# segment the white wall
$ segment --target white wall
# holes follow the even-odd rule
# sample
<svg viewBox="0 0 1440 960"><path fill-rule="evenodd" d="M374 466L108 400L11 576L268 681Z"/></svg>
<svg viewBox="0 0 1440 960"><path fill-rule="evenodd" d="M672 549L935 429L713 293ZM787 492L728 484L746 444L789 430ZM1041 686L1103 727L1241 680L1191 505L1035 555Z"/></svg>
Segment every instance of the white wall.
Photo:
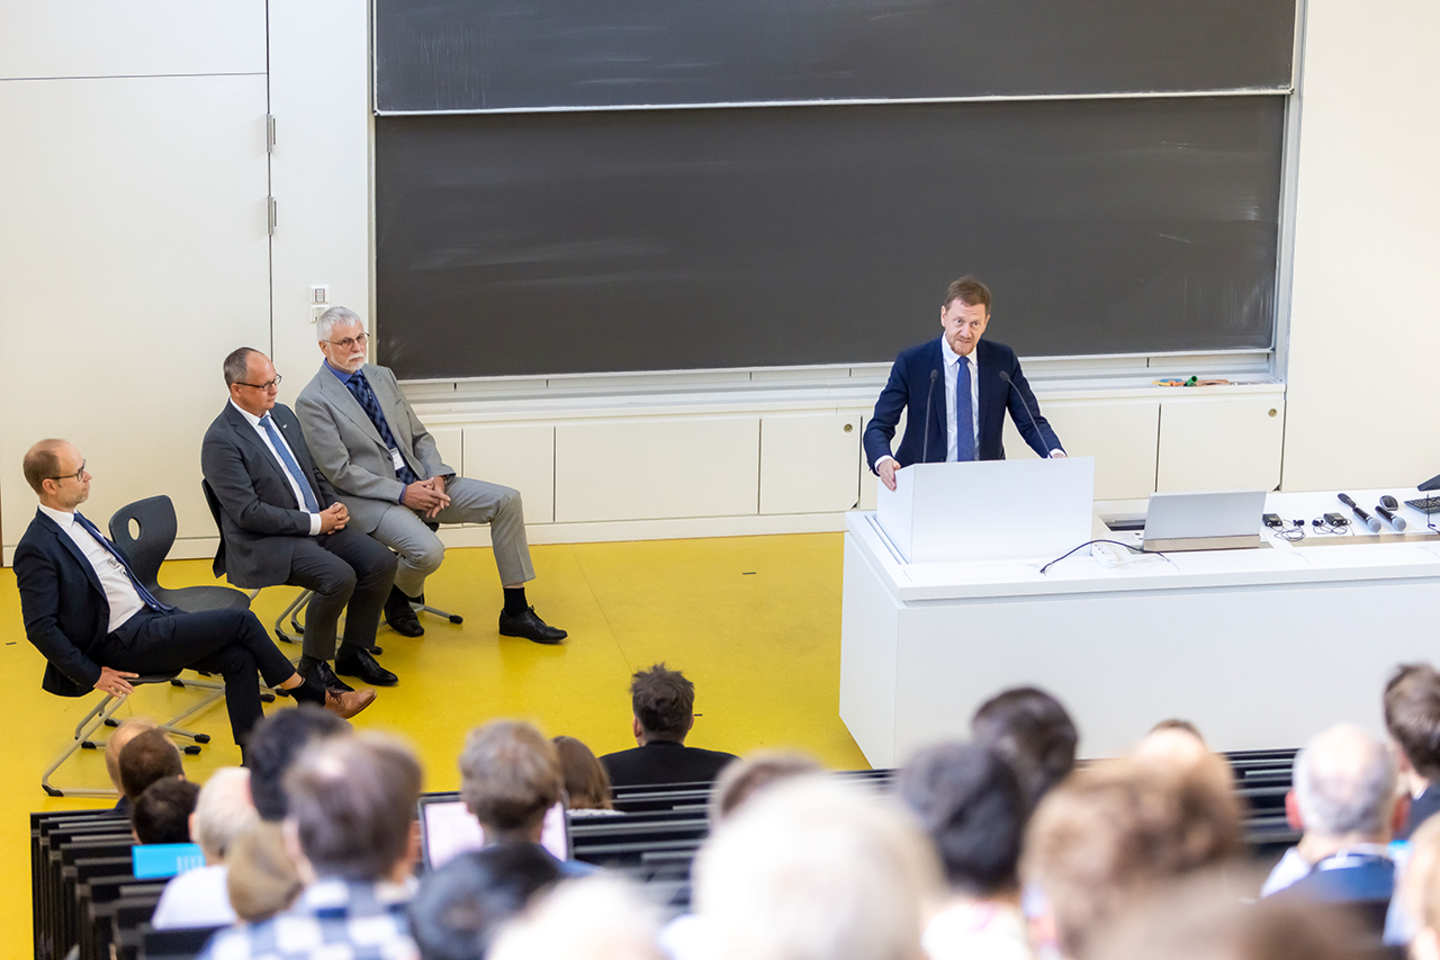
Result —
<svg viewBox="0 0 1440 960"><path fill-rule="evenodd" d="M224 353L242 343L271 348L285 380L281 399L290 402L318 365L306 302L309 283L330 283L332 299L368 315L370 276L368 10L352 0L270 4L267 51L264 0L51 0L0 0L0 276L0 501L4 545L12 549L33 511L33 497L20 479L19 458L32 440L55 433L79 440L97 476L93 514L102 518L124 501L163 491L177 500L183 553L204 554L214 531L198 494L199 437L225 399L217 368ZM1440 9L1430 0L1308 0L1305 33L1292 315L1288 327L1287 396L1210 415L1198 408L1171 419L1208 440L1225 475L1274 476L1271 432L1282 424L1286 489L1395 485L1440 472L1437 426L1427 420L1429 339L1438 318L1428 283L1440 262L1440 194L1435 171L1440 168ZM695 535L833 526L833 515L767 513L765 505L795 505L798 486L762 490L764 463L755 465L754 518L697 517L592 523L591 535ZM1184 485L1196 472L1150 429L1150 406L1099 431L1088 420L1110 400L1073 398L1077 426L1141 473L1148 457L1169 458L1169 483ZM714 418L808 416L827 433L869 404L850 395L768 407L719 386L689 415ZM540 402L513 422L538 452L520 473L544 479L542 455L567 456L561 424L600 415L582 390L561 404ZM443 390L425 400L464 451L486 449L503 417L444 417ZM777 446L771 452L843 458L850 437L799 436ZM553 476L547 488L528 491L536 518L558 520L574 478ZM1260 425L1251 453L1216 444L1234 415L1252 420L1274 408L1278 417ZM265 239L264 200L273 191L280 219L273 241ZM264 154L266 106L278 124L276 150ZM1064 384L1037 381L1040 396L1066 404ZM624 411L626 398L613 396L597 406ZM871 481L861 476L859 500L865 504Z"/></svg>

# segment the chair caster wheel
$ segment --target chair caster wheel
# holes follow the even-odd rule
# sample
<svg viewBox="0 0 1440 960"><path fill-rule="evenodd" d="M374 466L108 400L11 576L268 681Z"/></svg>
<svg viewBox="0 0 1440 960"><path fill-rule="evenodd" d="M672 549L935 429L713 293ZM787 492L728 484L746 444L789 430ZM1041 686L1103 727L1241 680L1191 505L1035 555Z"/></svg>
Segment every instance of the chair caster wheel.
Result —
<svg viewBox="0 0 1440 960"><path fill-rule="evenodd" d="M97 749L97 744L92 741L86 740L87 741L82 741L81 745L82 749L91 750Z"/></svg>
<svg viewBox="0 0 1440 960"><path fill-rule="evenodd" d="M64 797L63 791L47 785L42 785L43 788L48 795L52 797Z"/></svg>
<svg viewBox="0 0 1440 960"><path fill-rule="evenodd" d="M208 744L211 739L209 735L205 734L198 734L193 738L197 744Z"/></svg>
<svg viewBox="0 0 1440 960"><path fill-rule="evenodd" d="M184 682L177 678L173 678L169 681L172 686L179 688L184 688L185 685Z"/></svg>
<svg viewBox="0 0 1440 960"><path fill-rule="evenodd" d="M463 624L463 617L459 615L450 615L448 618L449 622L453 624Z"/></svg>
<svg viewBox="0 0 1440 960"><path fill-rule="evenodd" d="M267 703L273 703L275 700L275 695L271 693L262 693L261 698L262 702Z"/></svg>
<svg viewBox="0 0 1440 960"><path fill-rule="evenodd" d="M119 722L112 717L107 719L103 722L105 726L113 728L118 728Z"/></svg>
<svg viewBox="0 0 1440 960"><path fill-rule="evenodd" d="M183 753L188 756L195 756L201 753L200 747L194 744L185 746L182 750Z"/></svg>

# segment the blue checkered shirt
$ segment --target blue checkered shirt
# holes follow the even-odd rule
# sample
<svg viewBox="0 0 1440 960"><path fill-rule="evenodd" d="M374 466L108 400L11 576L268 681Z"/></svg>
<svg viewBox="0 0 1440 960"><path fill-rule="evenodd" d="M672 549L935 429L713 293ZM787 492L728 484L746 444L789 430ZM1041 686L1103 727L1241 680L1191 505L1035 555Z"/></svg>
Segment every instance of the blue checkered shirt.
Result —
<svg viewBox="0 0 1440 960"><path fill-rule="evenodd" d="M200 960L334 960L418 960L418 950L410 935L406 907L411 891L406 887L385 883L349 882L335 877L318 881L303 892L292 907L263 922L241 924L215 933L200 956Z"/></svg>

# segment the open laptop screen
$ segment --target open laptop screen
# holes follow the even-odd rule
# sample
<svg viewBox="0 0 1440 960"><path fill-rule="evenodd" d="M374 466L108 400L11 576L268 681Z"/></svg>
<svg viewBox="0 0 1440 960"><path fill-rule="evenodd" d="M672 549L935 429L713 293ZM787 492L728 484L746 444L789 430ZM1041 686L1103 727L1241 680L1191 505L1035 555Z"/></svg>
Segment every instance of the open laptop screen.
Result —
<svg viewBox="0 0 1440 960"><path fill-rule="evenodd" d="M427 867L432 870L440 867L461 853L479 849L485 845L484 831L478 820L466 807L464 801L453 795L421 797L419 808L424 856ZM565 805L563 799L546 811L541 842L545 849L558 859L567 860L570 854Z"/></svg>

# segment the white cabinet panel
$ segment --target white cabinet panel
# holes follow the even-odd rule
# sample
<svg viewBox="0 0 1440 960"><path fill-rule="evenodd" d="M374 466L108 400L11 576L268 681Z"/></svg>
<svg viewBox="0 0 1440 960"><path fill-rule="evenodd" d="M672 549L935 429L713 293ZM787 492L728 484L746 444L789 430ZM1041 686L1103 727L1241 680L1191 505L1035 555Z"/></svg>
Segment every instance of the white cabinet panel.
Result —
<svg viewBox="0 0 1440 960"><path fill-rule="evenodd" d="M858 497L858 461L862 420L859 414L809 413L805 414L764 416L761 421L760 474L760 514L782 514L844 511L855 507Z"/></svg>
<svg viewBox="0 0 1440 960"><path fill-rule="evenodd" d="M1045 402L1043 412L1069 455L1095 457L1095 500L1146 498L1154 489L1157 455L1157 429L1159 421L1159 402L1124 400L1061 400ZM1006 416L1004 442L1007 457L1017 459L1037 456L1023 440L1011 419Z"/></svg>
<svg viewBox="0 0 1440 960"><path fill-rule="evenodd" d="M22 454L38 438L61 435L78 443L96 478L90 513L99 522L125 502L165 492L175 500L181 537L214 537L214 525L200 491L199 448L205 429L227 401L220 363L237 346L269 347L269 301L264 76L0 82L0 211L0 431L0 474L4 503L4 543L15 544L33 512L34 497L19 474ZM287 370L280 399L289 404L310 374Z"/></svg>
<svg viewBox="0 0 1440 960"><path fill-rule="evenodd" d="M1218 399L1168 400L1161 404L1160 445L1157 489L1164 492L1227 489L1274 490L1280 482L1285 407L1280 396Z"/></svg>
<svg viewBox="0 0 1440 960"><path fill-rule="evenodd" d="M659 417L624 421L612 420L559 424L555 429L556 472L555 518L557 522L755 515L758 509L759 419L754 416L732 417Z"/></svg>
<svg viewBox="0 0 1440 960"><path fill-rule="evenodd" d="M465 476L513 487L521 493L527 523L548 523L554 520L554 494L555 472L554 446L555 428L548 424L500 424L468 427L464 429L464 448L463 471ZM459 459L449 462L459 466Z"/></svg>
<svg viewBox="0 0 1440 960"><path fill-rule="evenodd" d="M441 427L428 430L436 443L437 449L443 462L457 471L463 474L463 427Z"/></svg>
<svg viewBox="0 0 1440 960"><path fill-rule="evenodd" d="M17 0L0 0L0 79L242 73L263 73L266 69L266 0Z"/></svg>

